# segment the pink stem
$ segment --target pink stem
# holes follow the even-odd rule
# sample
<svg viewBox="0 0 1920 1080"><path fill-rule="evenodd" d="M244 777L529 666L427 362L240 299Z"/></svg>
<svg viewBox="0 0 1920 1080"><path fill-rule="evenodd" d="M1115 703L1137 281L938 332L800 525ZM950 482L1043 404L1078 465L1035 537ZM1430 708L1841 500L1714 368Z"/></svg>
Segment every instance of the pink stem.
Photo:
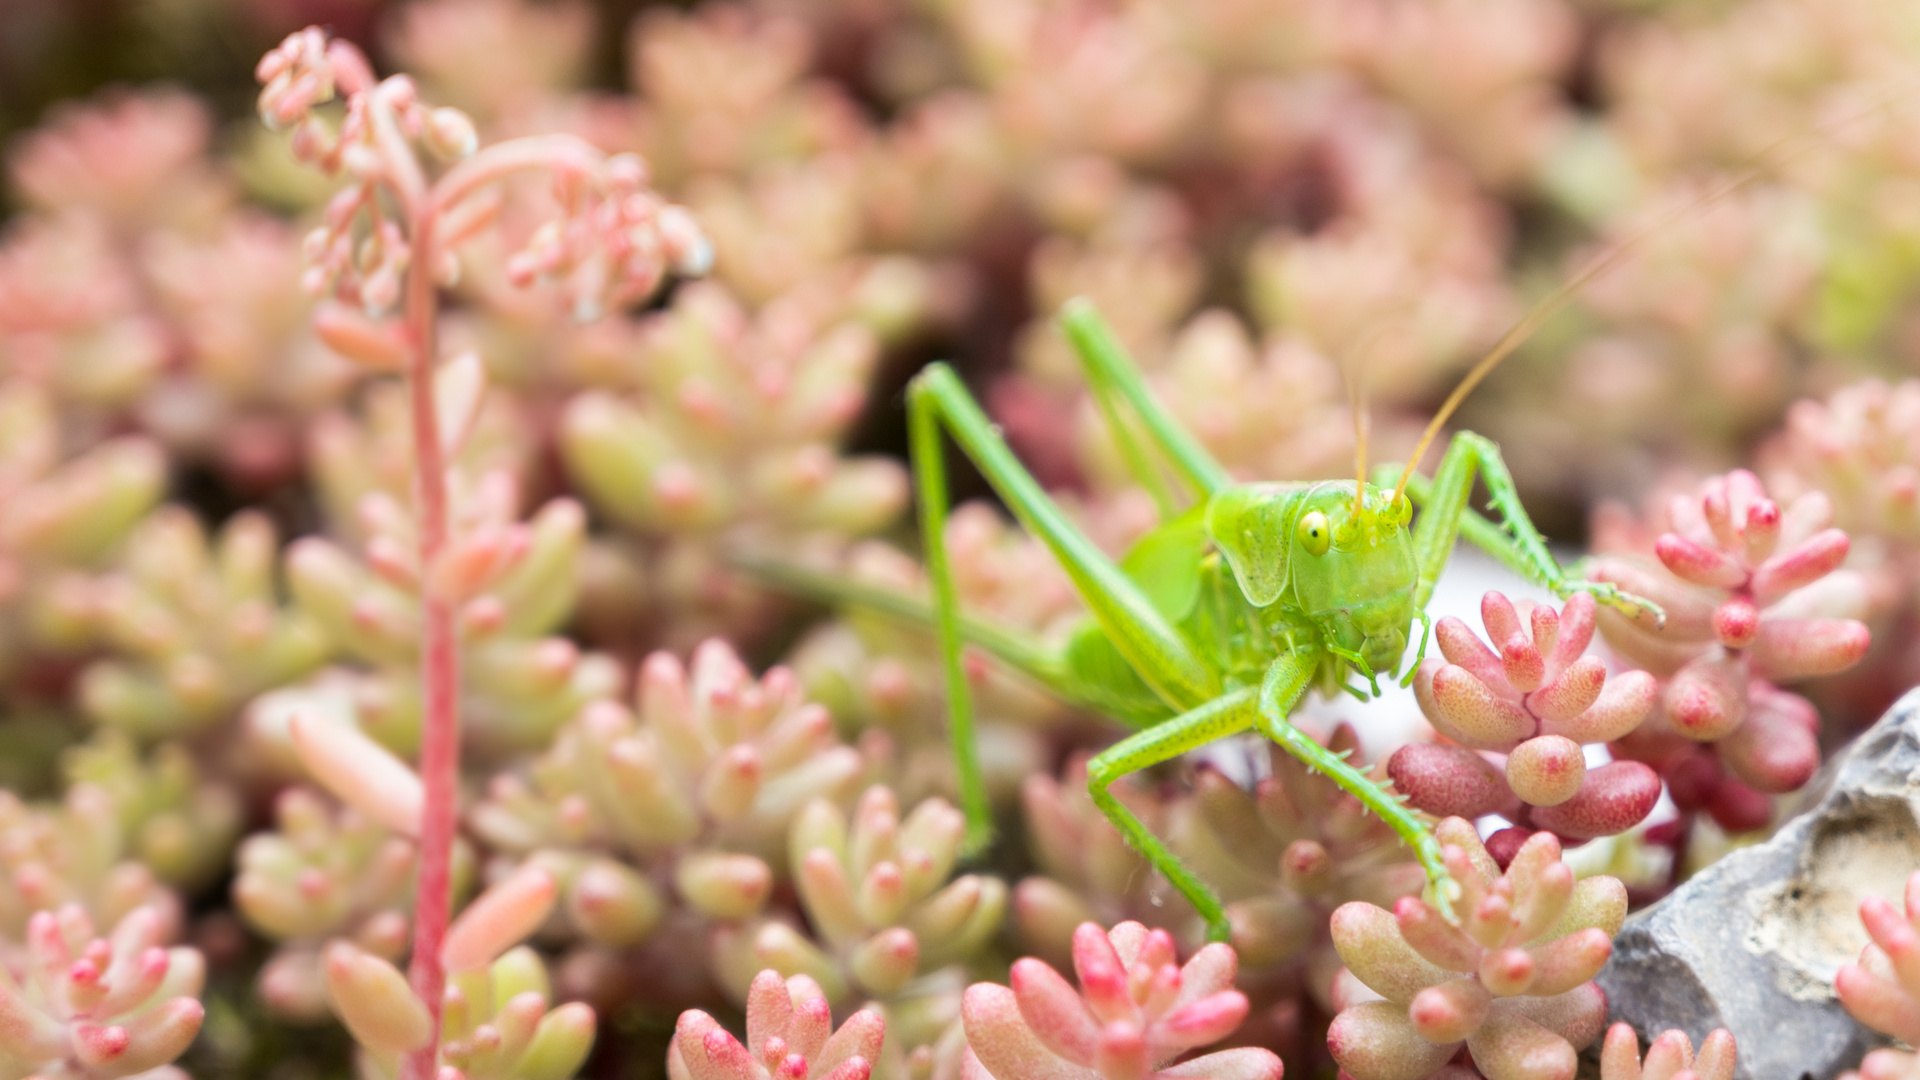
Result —
<svg viewBox="0 0 1920 1080"><path fill-rule="evenodd" d="M412 248L405 301L406 329L413 353L409 368L417 493L419 564L422 568L423 646L422 650L423 728L419 763L424 789L410 975L412 990L428 1008L434 1036L423 1049L406 1057L402 1080L435 1080L445 976L441 952L450 917L451 859L456 822L459 747L458 656L453 603L432 584L438 576L432 572L448 537L447 477L434 394L436 297L434 284L436 207L430 198L420 198L410 207Z"/></svg>

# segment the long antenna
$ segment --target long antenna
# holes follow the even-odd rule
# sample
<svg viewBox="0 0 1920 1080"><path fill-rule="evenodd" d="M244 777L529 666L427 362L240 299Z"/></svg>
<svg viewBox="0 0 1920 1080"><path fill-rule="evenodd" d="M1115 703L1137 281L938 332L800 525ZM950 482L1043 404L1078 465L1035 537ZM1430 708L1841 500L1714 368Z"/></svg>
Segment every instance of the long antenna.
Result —
<svg viewBox="0 0 1920 1080"><path fill-rule="evenodd" d="M1745 188L1838 129L1877 112L1907 96L1914 88L1910 85L1880 99L1860 111L1809 132L1783 138L1757 154L1741 172L1702 195L1658 216L1655 220L1598 253L1573 276L1540 301L1499 338L1487 354L1469 370L1434 415L1424 431L1395 488L1393 502L1397 503L1441 428L1469 394L1486 376L1554 315L1562 309L1582 287L1670 225Z"/></svg>

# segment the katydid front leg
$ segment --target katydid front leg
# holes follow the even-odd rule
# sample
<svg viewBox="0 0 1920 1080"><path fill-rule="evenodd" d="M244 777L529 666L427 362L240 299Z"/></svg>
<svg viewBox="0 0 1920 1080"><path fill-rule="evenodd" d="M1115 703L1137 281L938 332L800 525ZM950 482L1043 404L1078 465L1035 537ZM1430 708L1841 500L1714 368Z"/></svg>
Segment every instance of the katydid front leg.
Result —
<svg viewBox="0 0 1920 1080"><path fill-rule="evenodd" d="M1453 921L1452 902L1461 891L1445 867L1441 847L1431 831L1400 797L1388 794L1369 777L1294 726L1287 718L1309 692L1319 655L1306 649L1280 656L1269 668L1259 692L1255 728L1311 769L1326 775L1380 818L1412 849L1428 878L1436 905L1449 922Z"/></svg>

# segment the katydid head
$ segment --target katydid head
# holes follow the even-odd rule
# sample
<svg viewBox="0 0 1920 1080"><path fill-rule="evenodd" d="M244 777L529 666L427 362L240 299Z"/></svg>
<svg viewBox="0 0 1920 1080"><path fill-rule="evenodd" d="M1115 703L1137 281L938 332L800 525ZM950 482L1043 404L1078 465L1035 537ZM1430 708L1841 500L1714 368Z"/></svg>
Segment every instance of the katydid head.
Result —
<svg viewBox="0 0 1920 1080"><path fill-rule="evenodd" d="M1410 537L1411 504L1405 495L1372 485L1347 481L1310 484L1239 485L1214 494L1205 514L1208 535L1228 563L1245 598L1257 608L1285 602L1314 624L1328 648L1360 659L1371 672L1385 674L1399 667L1416 614L1417 569Z"/></svg>

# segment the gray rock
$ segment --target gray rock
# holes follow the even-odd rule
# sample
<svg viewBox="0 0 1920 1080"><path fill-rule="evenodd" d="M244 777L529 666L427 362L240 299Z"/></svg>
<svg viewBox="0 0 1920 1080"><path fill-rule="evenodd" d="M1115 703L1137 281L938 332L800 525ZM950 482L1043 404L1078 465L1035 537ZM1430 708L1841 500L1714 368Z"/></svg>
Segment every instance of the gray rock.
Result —
<svg viewBox="0 0 1920 1080"><path fill-rule="evenodd" d="M1657 904L1627 920L1599 982L1609 995L1614 1020L1631 1023L1645 1039L1667 1028L1680 1028L1696 1043L1718 1026L1731 1029L1739 1045L1739 1075L1746 1080L1830 1080L1886 1040L1849 1018L1831 991L1837 968L1855 959L1868 940L1857 918L1858 904L1869 894L1899 902L1907 876L1920 866L1920 690L1911 692L1822 772L1826 787L1808 811L1786 823L1768 842L1726 855Z"/></svg>

